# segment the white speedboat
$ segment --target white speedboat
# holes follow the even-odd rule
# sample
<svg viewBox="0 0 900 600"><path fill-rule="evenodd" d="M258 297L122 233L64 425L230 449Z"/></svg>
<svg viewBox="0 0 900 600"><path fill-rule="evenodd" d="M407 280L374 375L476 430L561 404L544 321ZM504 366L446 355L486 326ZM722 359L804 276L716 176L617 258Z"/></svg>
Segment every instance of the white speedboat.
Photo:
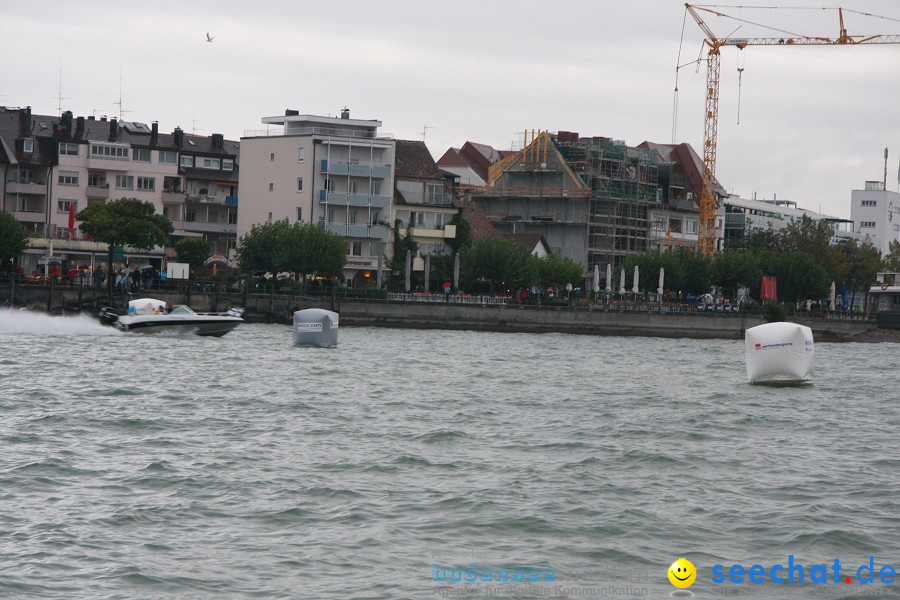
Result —
<svg viewBox="0 0 900 600"><path fill-rule="evenodd" d="M100 312L100 321L106 324L114 326L120 330L139 333L197 334L195 335L221 337L243 322L241 309L232 309L226 314L197 313L185 305L172 306L163 301L149 298L130 300L127 314L121 315L114 309L105 306Z"/></svg>

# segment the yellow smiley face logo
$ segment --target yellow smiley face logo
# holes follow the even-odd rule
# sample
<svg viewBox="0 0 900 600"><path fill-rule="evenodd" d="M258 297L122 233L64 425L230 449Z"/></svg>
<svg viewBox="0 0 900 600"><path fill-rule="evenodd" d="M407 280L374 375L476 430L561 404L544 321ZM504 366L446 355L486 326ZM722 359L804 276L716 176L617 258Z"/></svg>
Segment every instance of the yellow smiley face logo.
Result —
<svg viewBox="0 0 900 600"><path fill-rule="evenodd" d="M668 568L668 577L673 586L680 588L686 588L692 585L696 578L697 573L696 569L692 563L684 558L679 558Z"/></svg>

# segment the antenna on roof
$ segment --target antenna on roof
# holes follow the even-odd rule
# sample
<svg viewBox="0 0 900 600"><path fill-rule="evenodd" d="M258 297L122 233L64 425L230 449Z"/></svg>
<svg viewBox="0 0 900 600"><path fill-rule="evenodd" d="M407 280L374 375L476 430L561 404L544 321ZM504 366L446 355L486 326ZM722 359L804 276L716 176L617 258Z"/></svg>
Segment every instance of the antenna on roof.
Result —
<svg viewBox="0 0 900 600"><path fill-rule="evenodd" d="M119 120L122 121L124 113L129 113L133 111L123 109L122 90L122 74L121 63L120 65L119 88L119 101L112 104L117 104L119 107Z"/></svg>
<svg viewBox="0 0 900 600"><path fill-rule="evenodd" d="M58 100L58 113L60 117L62 114L61 101L64 99L70 99L67 97L62 97L62 61L60 57L59 68L59 79L58 96L54 98Z"/></svg>
<svg viewBox="0 0 900 600"><path fill-rule="evenodd" d="M197 124L198 120L194 118L191 119L192 125L192 134L196 134L198 131L202 131L204 130L196 128L196 122Z"/></svg>
<svg viewBox="0 0 900 600"><path fill-rule="evenodd" d="M423 127L422 135L423 139L423 143L425 141L427 132L428 129L432 129L436 128L436 127L425 124Z"/></svg>

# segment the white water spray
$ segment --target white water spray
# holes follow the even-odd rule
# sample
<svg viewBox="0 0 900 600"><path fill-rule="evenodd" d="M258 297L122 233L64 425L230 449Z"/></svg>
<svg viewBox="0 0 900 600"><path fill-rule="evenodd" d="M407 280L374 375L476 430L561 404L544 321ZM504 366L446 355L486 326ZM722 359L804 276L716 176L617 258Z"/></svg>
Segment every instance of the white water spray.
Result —
<svg viewBox="0 0 900 600"><path fill-rule="evenodd" d="M16 310L0 310L0 334L26 334L72 336L82 335L93 336L123 335L120 331L103 325L90 316L83 314L75 316L53 316L36 312Z"/></svg>

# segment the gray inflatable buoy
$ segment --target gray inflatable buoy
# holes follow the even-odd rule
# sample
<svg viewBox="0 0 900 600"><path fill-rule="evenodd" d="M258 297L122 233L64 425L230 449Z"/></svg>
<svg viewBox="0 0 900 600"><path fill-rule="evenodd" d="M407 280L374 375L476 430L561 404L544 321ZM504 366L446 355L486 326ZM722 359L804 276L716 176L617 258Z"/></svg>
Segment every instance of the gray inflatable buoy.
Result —
<svg viewBox="0 0 900 600"><path fill-rule="evenodd" d="M339 317L337 313L321 309L312 308L293 312L293 346L306 346L328 348L337 347Z"/></svg>

